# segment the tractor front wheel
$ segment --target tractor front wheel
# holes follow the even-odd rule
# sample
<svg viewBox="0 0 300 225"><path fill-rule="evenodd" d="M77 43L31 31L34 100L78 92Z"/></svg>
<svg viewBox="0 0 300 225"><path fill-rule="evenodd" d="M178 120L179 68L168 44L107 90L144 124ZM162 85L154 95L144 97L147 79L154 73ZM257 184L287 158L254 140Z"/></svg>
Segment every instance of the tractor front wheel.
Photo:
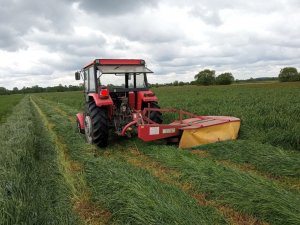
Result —
<svg viewBox="0 0 300 225"><path fill-rule="evenodd" d="M92 143L95 144L100 147L106 147L108 144L108 135L109 131L108 124L108 116L107 109L102 107L102 108L96 106L95 102L91 101L92 102L88 102L87 109L84 122L86 139L88 143Z"/></svg>
<svg viewBox="0 0 300 225"><path fill-rule="evenodd" d="M159 124L162 124L163 120L162 117L162 113L158 111L151 111L150 114L150 119L155 122ZM157 102L151 102L150 104L150 108L155 108L160 109L160 107Z"/></svg>

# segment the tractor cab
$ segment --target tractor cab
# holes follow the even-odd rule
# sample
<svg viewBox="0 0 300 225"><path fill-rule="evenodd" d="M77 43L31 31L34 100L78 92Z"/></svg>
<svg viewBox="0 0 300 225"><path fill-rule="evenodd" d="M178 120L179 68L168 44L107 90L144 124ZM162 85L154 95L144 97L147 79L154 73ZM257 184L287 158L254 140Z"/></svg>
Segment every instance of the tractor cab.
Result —
<svg viewBox="0 0 300 225"><path fill-rule="evenodd" d="M98 84L106 86L110 88L114 92L123 91L127 91L135 89L142 90L148 89L146 73L154 73L146 67L144 60L118 60L100 59L96 59L90 63L85 66L80 72L75 72L75 79L80 81L80 74L83 75L85 91L87 93L94 93L98 91Z"/></svg>
<svg viewBox="0 0 300 225"><path fill-rule="evenodd" d="M138 99L139 92L144 92L145 90L150 97L147 79L147 73L154 73L146 67L144 60L130 59L96 59L90 63L85 66L80 72L76 72L75 75L76 80L79 80L81 74L84 81L84 90L85 94L86 102L90 101L94 94L100 94L100 96L104 97L109 95L113 100L117 101L117 98L123 95L127 97L131 95L131 107L137 109L141 109L143 103L141 101L142 99ZM150 100L148 99L144 100L148 102ZM158 101L155 97L154 101Z"/></svg>

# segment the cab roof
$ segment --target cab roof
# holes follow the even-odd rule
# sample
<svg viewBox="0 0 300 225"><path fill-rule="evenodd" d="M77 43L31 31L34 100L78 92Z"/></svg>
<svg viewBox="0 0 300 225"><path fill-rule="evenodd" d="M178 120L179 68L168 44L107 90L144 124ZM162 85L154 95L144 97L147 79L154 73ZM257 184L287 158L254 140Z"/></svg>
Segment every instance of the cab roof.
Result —
<svg viewBox="0 0 300 225"><path fill-rule="evenodd" d="M85 65L83 69L85 69L95 64L99 66L104 65L138 65L142 66L141 65L145 66L145 61L141 59L96 59L91 62Z"/></svg>

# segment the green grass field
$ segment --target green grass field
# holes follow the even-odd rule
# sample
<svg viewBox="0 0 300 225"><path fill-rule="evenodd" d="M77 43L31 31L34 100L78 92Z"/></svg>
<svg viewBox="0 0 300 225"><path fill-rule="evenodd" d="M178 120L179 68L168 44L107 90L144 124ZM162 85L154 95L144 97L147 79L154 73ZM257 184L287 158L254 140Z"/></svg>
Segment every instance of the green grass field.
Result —
<svg viewBox="0 0 300 225"><path fill-rule="evenodd" d="M75 114L83 108L83 92L46 93L27 96L14 108L10 102L12 96L1 96L0 112L4 105L10 105L10 113L6 113L5 120L0 126L1 135L0 140L0 224L281 224L300 224L300 83L292 83L246 84L242 85L203 87L198 86L164 87L151 89L158 95L160 106L166 108L173 107L183 109L199 115L229 115L241 118L241 128L239 140L205 145L188 150L182 150L172 145L167 145L162 141L146 143L135 137L130 139L111 136L109 147L104 150L86 143L83 136L75 132ZM172 120L172 116L165 116L165 121Z"/></svg>
<svg viewBox="0 0 300 225"><path fill-rule="evenodd" d="M0 124L5 121L6 116L10 114L11 113L14 106L18 104L20 100L25 96L21 95L17 95L1 96L0 94Z"/></svg>

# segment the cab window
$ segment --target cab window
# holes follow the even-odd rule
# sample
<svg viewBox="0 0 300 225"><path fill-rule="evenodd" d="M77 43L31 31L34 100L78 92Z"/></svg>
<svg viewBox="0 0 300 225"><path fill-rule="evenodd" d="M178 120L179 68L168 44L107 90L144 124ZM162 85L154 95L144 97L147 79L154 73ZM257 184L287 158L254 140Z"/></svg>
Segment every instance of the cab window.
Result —
<svg viewBox="0 0 300 225"><path fill-rule="evenodd" d="M96 92L96 84L95 80L94 67L92 66L88 69L89 73L89 92Z"/></svg>
<svg viewBox="0 0 300 225"><path fill-rule="evenodd" d="M85 92L88 92L88 70L84 70L84 80Z"/></svg>

